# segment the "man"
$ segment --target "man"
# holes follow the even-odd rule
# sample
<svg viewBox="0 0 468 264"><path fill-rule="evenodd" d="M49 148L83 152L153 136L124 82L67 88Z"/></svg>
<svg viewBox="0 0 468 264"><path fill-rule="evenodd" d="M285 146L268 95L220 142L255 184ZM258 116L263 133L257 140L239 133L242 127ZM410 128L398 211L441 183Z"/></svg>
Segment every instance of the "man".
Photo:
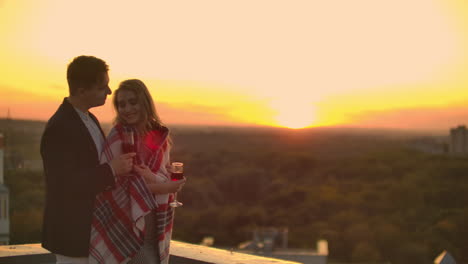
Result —
<svg viewBox="0 0 468 264"><path fill-rule="evenodd" d="M109 87L108 66L103 60L90 56L78 56L68 65L67 78L69 89L69 97L65 98L59 108L47 123L41 142L41 154L43 161L46 184L46 200L43 223L42 238L42 246L57 255L57 263L87 263L89 252L90 234L93 208L96 194L113 187L114 183L114 178L127 173L133 168L132 159L135 153L128 153L116 158L108 163L100 164L99 159L104 143L104 135L96 117L88 111L90 108L103 105L107 96L111 91Z"/></svg>

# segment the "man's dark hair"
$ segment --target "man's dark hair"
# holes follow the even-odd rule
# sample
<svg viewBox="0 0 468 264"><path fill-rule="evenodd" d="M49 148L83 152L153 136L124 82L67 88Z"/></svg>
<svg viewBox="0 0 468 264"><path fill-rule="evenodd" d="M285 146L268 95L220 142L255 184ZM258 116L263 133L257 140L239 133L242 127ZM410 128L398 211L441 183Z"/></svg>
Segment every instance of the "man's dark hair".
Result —
<svg viewBox="0 0 468 264"><path fill-rule="evenodd" d="M76 95L78 88L83 88L88 89L92 85L102 80L102 74L108 72L108 66L105 61L102 60L93 56L86 56L82 55L75 58L73 60L68 66L67 71L67 78L69 89L70 95Z"/></svg>

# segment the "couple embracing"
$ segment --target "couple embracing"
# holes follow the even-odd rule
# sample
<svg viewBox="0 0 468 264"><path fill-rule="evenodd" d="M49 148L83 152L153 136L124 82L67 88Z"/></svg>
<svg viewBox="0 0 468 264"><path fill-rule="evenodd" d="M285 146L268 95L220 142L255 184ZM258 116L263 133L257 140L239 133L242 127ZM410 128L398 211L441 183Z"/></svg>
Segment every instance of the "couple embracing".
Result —
<svg viewBox="0 0 468 264"><path fill-rule="evenodd" d="M155 109L153 100L145 84L141 80L133 79L122 81L112 97L116 115L114 126L106 138L98 121L89 109L104 104L108 95L112 93L109 87L108 65L101 59L91 56L78 56L68 65L67 72L69 94L48 122L41 140L41 154L43 161L46 185L46 195L42 235L42 246L57 256L57 263L168 263L170 242L173 224L174 209L169 204L174 200L174 193L178 192L185 183L185 178L178 181L170 181L170 151L172 144L168 129L161 121ZM134 148L132 152L124 153L125 133L132 130Z"/></svg>

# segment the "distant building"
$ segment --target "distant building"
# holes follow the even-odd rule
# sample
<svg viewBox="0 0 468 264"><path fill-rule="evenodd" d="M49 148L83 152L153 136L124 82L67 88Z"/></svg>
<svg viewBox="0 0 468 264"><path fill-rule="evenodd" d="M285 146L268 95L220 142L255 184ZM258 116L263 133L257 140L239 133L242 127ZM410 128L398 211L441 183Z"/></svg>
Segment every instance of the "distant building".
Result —
<svg viewBox="0 0 468 264"><path fill-rule="evenodd" d="M4 245L9 244L9 192L8 188L4 184L4 139L3 134L0 134L0 244Z"/></svg>
<svg viewBox="0 0 468 264"><path fill-rule="evenodd" d="M438 155L442 154L446 154L449 152L448 149L448 143L443 141L446 141L446 139L441 139L433 137L425 137L421 138L417 138L413 139L409 142L409 146L413 149L429 154Z"/></svg>
<svg viewBox="0 0 468 264"><path fill-rule="evenodd" d="M449 150L450 154L455 155L468 155L468 132L466 128L466 126L462 125L459 126L451 129L450 132L450 146Z"/></svg>

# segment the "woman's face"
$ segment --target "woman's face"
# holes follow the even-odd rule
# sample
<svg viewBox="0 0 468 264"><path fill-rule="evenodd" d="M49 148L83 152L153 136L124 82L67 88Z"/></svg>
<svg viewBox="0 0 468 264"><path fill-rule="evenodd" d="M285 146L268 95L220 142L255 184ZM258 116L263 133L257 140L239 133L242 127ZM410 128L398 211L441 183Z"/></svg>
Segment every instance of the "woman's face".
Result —
<svg viewBox="0 0 468 264"><path fill-rule="evenodd" d="M131 91L122 90L117 93L117 108L118 114L122 120L126 123L130 125L134 125L138 124L141 120L142 115L141 110L142 108L140 103L139 103L135 93Z"/></svg>

